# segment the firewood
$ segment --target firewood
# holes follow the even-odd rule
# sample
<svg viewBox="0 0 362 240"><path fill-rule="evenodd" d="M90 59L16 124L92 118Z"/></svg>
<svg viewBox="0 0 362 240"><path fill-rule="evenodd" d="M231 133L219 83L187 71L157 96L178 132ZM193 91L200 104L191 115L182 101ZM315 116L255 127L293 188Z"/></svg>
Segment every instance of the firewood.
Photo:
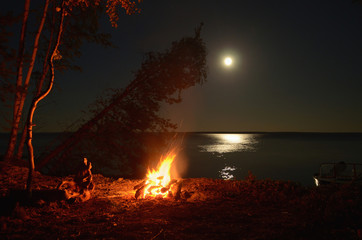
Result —
<svg viewBox="0 0 362 240"><path fill-rule="evenodd" d="M138 199L138 197L144 194L144 192L146 185L144 185L138 189L135 194L135 198Z"/></svg>
<svg viewBox="0 0 362 240"><path fill-rule="evenodd" d="M134 185L134 190L137 190L144 186L146 182L146 180L143 181L135 186Z"/></svg>
<svg viewBox="0 0 362 240"><path fill-rule="evenodd" d="M169 188L174 184L176 184L178 180L174 179L172 179L168 184L166 187Z"/></svg>
<svg viewBox="0 0 362 240"><path fill-rule="evenodd" d="M175 179L173 179L167 184L168 185L164 187L160 184L157 185L153 182L146 184L147 180L145 180L133 187L135 188L132 189L136 190L135 197L137 200L141 195L145 194L145 192L146 186L147 188L147 192L146 194L151 193L153 189L160 188L162 189L158 190L163 194L167 192L168 192L168 197L172 198L174 195L171 190L173 189L174 190L176 185L176 194L178 194L177 198L180 199L181 195L181 182ZM160 180L164 179L163 178L163 176L157 178ZM161 197L162 199L162 196L158 196ZM154 184L156 185L151 185Z"/></svg>
<svg viewBox="0 0 362 240"><path fill-rule="evenodd" d="M160 187L158 186L152 185L154 186L150 186L148 189L149 194L153 189L158 188Z"/></svg>
<svg viewBox="0 0 362 240"><path fill-rule="evenodd" d="M177 200L179 200L181 197L181 190L183 183L182 181L179 181L177 185L176 191L174 199Z"/></svg>
<svg viewBox="0 0 362 240"><path fill-rule="evenodd" d="M161 189L161 193L164 193L168 191L169 189L169 187L164 187L162 188Z"/></svg>

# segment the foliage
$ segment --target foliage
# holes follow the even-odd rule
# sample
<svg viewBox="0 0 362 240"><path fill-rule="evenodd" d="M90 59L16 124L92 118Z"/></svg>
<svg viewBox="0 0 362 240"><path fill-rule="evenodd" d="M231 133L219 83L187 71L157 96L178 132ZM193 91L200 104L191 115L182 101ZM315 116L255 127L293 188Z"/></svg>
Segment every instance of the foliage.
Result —
<svg viewBox="0 0 362 240"><path fill-rule="evenodd" d="M69 13L73 14L74 10L74 8L82 8L82 10L92 8L98 8L103 5L103 7L105 2L106 2L106 12L113 27L118 27L117 22L119 19L119 6L123 9L127 15L135 14L140 12L140 10L137 5L137 1L139 3L143 1L141 0L136 1L126 0L110 0L104 1L100 0L69 0L64 2L67 8L67 13Z"/></svg>
<svg viewBox="0 0 362 240"><path fill-rule="evenodd" d="M78 157L77 152L91 159L94 164L94 171L103 168L103 174L106 168L113 171L107 175L121 175L127 177L141 176L147 168L147 160L152 159L157 161L164 146L164 136L155 133L165 133L177 127L168 119L164 119L160 114L161 105L165 103L170 104L178 103L182 100L181 91L197 84L202 84L206 79L206 49L203 41L200 36L201 27L196 30L194 37L186 37L177 42L173 42L171 48L162 53L158 52L151 52L146 55L140 69L136 72L134 80L124 89L111 91L109 95L101 98L96 102L90 112L95 116L103 114L87 132L83 134L72 155Z"/></svg>
<svg viewBox="0 0 362 240"><path fill-rule="evenodd" d="M50 56L50 49L54 48L56 35L60 20L60 11L65 11L66 18L62 27L64 33L61 37L61 46L56 56L57 60L62 59L56 66L57 70L79 69L79 66L74 66L73 59L80 56L80 47L85 40L110 46L109 35L98 33L98 22L100 18L100 13L104 12L108 13L112 25L115 26L118 14L116 10L120 7L125 9L127 14L131 14L138 11L136 2L128 0L110 0L106 1L96 0L45 0L40 3L38 2L30 6L34 1L26 0L25 3L20 41L17 58L9 59L9 53L2 51L4 43L7 48L6 40L7 34L1 26L0 33L0 56L12 61L6 61L6 63L17 63L16 81L8 81L2 85L0 90L4 93L8 93L15 94L15 100L11 97L7 97L3 99L8 101L4 104L13 105L13 118L10 122L11 131L8 148L5 154L5 160L11 160L13 157L19 128L22 121L24 122L23 113L24 106L27 106L32 99L38 96L44 91L43 87L46 77L50 78L48 61ZM18 158L22 158L22 150L26 135L24 129L19 146ZM9 76L9 67L5 66L0 75L1 79ZM29 97L28 92L29 89L34 90L34 95ZM4 62L0 57L0 65L2 68ZM25 53L31 53L31 57L27 59L28 55ZM1 17L1 21L6 17Z"/></svg>

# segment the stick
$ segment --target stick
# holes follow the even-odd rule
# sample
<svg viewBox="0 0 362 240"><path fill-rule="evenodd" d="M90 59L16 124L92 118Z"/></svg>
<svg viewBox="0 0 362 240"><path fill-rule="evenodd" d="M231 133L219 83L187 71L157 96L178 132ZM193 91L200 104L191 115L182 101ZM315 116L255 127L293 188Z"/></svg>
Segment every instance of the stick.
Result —
<svg viewBox="0 0 362 240"><path fill-rule="evenodd" d="M146 180L142 181L139 185L138 183L135 187L134 185L134 190L138 189L142 187L143 187L143 186L146 182Z"/></svg>
<svg viewBox="0 0 362 240"><path fill-rule="evenodd" d="M153 240L157 238L163 231L163 229L161 229L161 230L158 234L151 238L151 240Z"/></svg>

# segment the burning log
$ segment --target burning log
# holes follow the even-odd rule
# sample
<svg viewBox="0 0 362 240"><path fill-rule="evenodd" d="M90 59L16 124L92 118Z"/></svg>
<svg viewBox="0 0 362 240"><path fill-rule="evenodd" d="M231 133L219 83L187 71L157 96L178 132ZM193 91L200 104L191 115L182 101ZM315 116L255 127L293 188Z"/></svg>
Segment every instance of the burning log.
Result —
<svg viewBox="0 0 362 240"><path fill-rule="evenodd" d="M172 179L165 188L161 185L149 185L146 180L142 181L141 183L134 186L134 190L136 190L135 195L135 199L152 197L159 198L164 198L162 197L172 198L176 200L180 200L181 198L182 181L180 180ZM158 188L159 194L155 195L152 194L153 190L154 190Z"/></svg>
<svg viewBox="0 0 362 240"><path fill-rule="evenodd" d="M160 162L157 170L148 170L147 177L145 180L133 187L135 191L136 189L135 196L136 199L143 198L168 198L181 199L181 194L182 182L171 178L170 169L174 159L176 155L173 150L168 153Z"/></svg>
<svg viewBox="0 0 362 240"><path fill-rule="evenodd" d="M140 188L145 185L146 181L145 179L144 181L142 181L139 185L138 183L135 187L134 185L134 190L138 190Z"/></svg>
<svg viewBox="0 0 362 240"><path fill-rule="evenodd" d="M165 193L170 190L170 189L173 185L177 183L177 180L176 179L172 179L167 185L166 187L162 187L161 189L161 193Z"/></svg>
<svg viewBox="0 0 362 240"><path fill-rule="evenodd" d="M183 183L184 182L180 181L179 182L177 185L176 191L174 199L176 200L180 200L181 198L181 191Z"/></svg>
<svg viewBox="0 0 362 240"><path fill-rule="evenodd" d="M136 193L135 194L135 198L138 199L139 197L144 195L144 191L146 186L144 183L144 185L137 189Z"/></svg>
<svg viewBox="0 0 362 240"><path fill-rule="evenodd" d="M92 166L90 162L85 157L84 160L84 165L82 165L78 172L72 181L64 181L59 185L57 189L60 190L64 190L67 200L71 199L78 200L78 199L83 202L89 200L93 191L95 187L94 183L93 182L93 177L91 171Z"/></svg>
<svg viewBox="0 0 362 240"><path fill-rule="evenodd" d="M174 179L173 179L168 183L167 188L169 189L173 184L177 183L178 180Z"/></svg>
<svg viewBox="0 0 362 240"><path fill-rule="evenodd" d="M160 189L161 193L165 193L170 190L168 189L170 188L164 187L162 189L161 187L161 191Z"/></svg>

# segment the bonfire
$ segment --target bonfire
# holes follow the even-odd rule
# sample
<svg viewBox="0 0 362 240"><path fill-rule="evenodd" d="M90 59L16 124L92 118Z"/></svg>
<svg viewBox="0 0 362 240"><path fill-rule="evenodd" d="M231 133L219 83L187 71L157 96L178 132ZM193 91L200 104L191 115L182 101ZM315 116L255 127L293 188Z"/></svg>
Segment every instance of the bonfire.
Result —
<svg viewBox="0 0 362 240"><path fill-rule="evenodd" d="M157 170L153 169L152 170L148 169L148 172L146 176L146 179L139 184L134 187L135 193L135 199L143 198L141 199L152 198L169 198L180 199L181 189L182 185L182 181L172 178L170 171L173 162L176 156L175 151L170 151L165 157L161 157L160 161L158 165Z"/></svg>

